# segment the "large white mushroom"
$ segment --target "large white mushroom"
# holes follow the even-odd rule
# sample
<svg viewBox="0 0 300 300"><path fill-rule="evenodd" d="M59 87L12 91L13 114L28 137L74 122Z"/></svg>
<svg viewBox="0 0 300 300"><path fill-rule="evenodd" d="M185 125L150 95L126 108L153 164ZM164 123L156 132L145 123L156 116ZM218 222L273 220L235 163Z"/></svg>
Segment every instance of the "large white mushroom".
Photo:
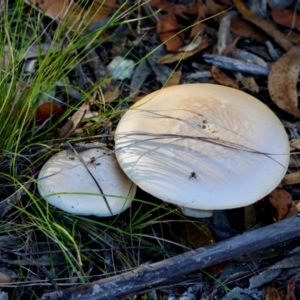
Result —
<svg viewBox="0 0 300 300"><path fill-rule="evenodd" d="M115 136L116 156L121 167L130 179L142 189L162 200L176 204L182 208L184 214L195 217L211 216L211 210L229 209L249 205L261 199L273 190L280 182L287 170L289 159L289 145L287 135L280 121L268 107L255 98L238 90L214 84L186 84L163 89L148 95L134 105L122 118L117 128ZM206 210L204 214L198 214L202 210Z"/></svg>
<svg viewBox="0 0 300 300"><path fill-rule="evenodd" d="M110 151L104 148L92 148L79 153L81 159L76 155L65 150L58 153L50 158L42 168L38 177L38 189L42 197L52 205L72 214L81 215L93 215L103 217L115 215L130 207L131 203L136 191L136 187L119 167L114 154L104 155Z"/></svg>

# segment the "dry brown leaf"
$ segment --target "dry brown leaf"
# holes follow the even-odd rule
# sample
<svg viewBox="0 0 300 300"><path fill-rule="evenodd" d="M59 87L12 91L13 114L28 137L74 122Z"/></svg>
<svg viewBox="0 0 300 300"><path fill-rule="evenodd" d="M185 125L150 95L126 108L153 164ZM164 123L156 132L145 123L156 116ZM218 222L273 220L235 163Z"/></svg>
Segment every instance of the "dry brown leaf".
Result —
<svg viewBox="0 0 300 300"><path fill-rule="evenodd" d="M183 43L181 38L177 33L177 32L180 28L177 22L177 20L173 12L168 12L168 13L162 16L158 21L156 27L159 39L164 43L168 51L172 52L176 52L181 47Z"/></svg>
<svg viewBox="0 0 300 300"><path fill-rule="evenodd" d="M296 281L294 276L288 283L287 290L286 300L297 300L295 293L295 285Z"/></svg>
<svg viewBox="0 0 300 300"><path fill-rule="evenodd" d="M171 53L164 56L157 61L157 64L166 64L175 62L181 60L187 59L187 58L192 56L197 53L211 45L212 41L213 40L207 39L203 39L199 45L194 49L191 51L186 52Z"/></svg>
<svg viewBox="0 0 300 300"><path fill-rule="evenodd" d="M224 11L226 8L222 5L217 3L213 0L206 0L206 14L209 16L215 15L220 13Z"/></svg>
<svg viewBox="0 0 300 300"><path fill-rule="evenodd" d="M195 3L185 4L179 4L175 5L175 9L174 13L177 15L181 14L197 15L198 13L198 4L196 1ZM187 18L185 15L185 18Z"/></svg>
<svg viewBox="0 0 300 300"><path fill-rule="evenodd" d="M174 13L174 14L186 19L188 18L183 14L187 11L185 11L183 10L188 9L185 5L178 5L176 6L168 1L169 0L151 0L150 2L152 6L153 6L164 11L170 13ZM194 5L193 3L193 7L197 6L196 2ZM195 14L195 11L194 12Z"/></svg>
<svg viewBox="0 0 300 300"><path fill-rule="evenodd" d="M299 184L300 182L300 172L293 172L295 173L290 173L285 175L283 180L283 184L286 185L290 185Z"/></svg>
<svg viewBox="0 0 300 300"><path fill-rule="evenodd" d="M297 32L292 31L288 31L288 34L287 32L286 37L288 40L296 45L299 45L300 43L300 34L295 33Z"/></svg>
<svg viewBox="0 0 300 300"><path fill-rule="evenodd" d="M292 196L286 191L282 189L278 188L271 192L268 196L268 198L271 204L276 208L277 212L277 221L280 221L284 219L288 214L292 206Z"/></svg>
<svg viewBox="0 0 300 300"><path fill-rule="evenodd" d="M294 216L296 216L300 210L300 202L298 199L297 201L293 201L292 206L290 210L290 211L286 217L287 218Z"/></svg>
<svg viewBox="0 0 300 300"><path fill-rule="evenodd" d="M202 0L197 0L198 8L198 14L190 33L190 38L193 38L199 35L202 35L204 32L206 28L206 25L202 23L199 22L206 17L206 10Z"/></svg>
<svg viewBox="0 0 300 300"><path fill-rule="evenodd" d="M231 32L235 33L237 35L242 36L248 38L254 39L258 41L266 41L268 38L268 36L256 26L246 21L239 19L232 19L231 21L230 28Z"/></svg>
<svg viewBox="0 0 300 300"><path fill-rule="evenodd" d="M179 84L182 76L182 72L181 70L177 70L177 71L173 73L171 77L164 86L165 87L167 87L177 85Z"/></svg>
<svg viewBox="0 0 300 300"><path fill-rule="evenodd" d="M43 11L48 16L59 19L60 21L64 20L70 28L74 30L78 30L79 28L84 29L108 17L112 12L112 8L117 8L120 6L111 0L95 1L91 2L92 4L85 9L74 1L64 0L56 1L58 0L29 0L30 3L34 5L39 9Z"/></svg>
<svg viewBox="0 0 300 300"><path fill-rule="evenodd" d="M254 14L249 10L241 0L233 0L236 7L245 19L256 25L258 27L264 31L270 36L274 39L274 41L286 51L289 51L293 46L293 44L288 41L285 37L283 33L282 33L271 23L269 21L262 18Z"/></svg>
<svg viewBox="0 0 300 300"><path fill-rule="evenodd" d="M232 51L232 50L236 48L236 45L240 38L240 36L237 36L232 42L225 47L221 54L225 56L228 56Z"/></svg>
<svg viewBox="0 0 300 300"><path fill-rule="evenodd" d="M212 66L211 71L212 76L215 80L216 81L221 84L227 86L232 87L238 89L239 89L239 87L235 81L231 78L228 77L222 70L215 66Z"/></svg>
<svg viewBox="0 0 300 300"><path fill-rule="evenodd" d="M108 103L118 98L120 94L119 83L114 80L109 80L109 81L102 85L101 88L102 93L101 97L103 102Z"/></svg>
<svg viewBox="0 0 300 300"><path fill-rule="evenodd" d="M66 138L70 136L74 131L80 123L83 118L88 110L90 109L90 107L94 102L96 97L96 93L94 93L92 97L88 100L84 102L81 106L66 123L63 127L64 128L58 129L56 131L56 137L59 138Z"/></svg>
<svg viewBox="0 0 300 300"><path fill-rule="evenodd" d="M2 272L0 272L0 281L1 285L3 283L8 283L12 282L12 278L6 274Z"/></svg>
<svg viewBox="0 0 300 300"><path fill-rule="evenodd" d="M200 223L185 222L182 222L178 223L178 229L179 233L177 237L177 238L182 240L182 244L189 246L195 249L214 243L214 238L208 227L204 224Z"/></svg>
<svg viewBox="0 0 300 300"><path fill-rule="evenodd" d="M280 296L277 290L274 286L268 286L266 295L265 300L283 300Z"/></svg>
<svg viewBox="0 0 300 300"><path fill-rule="evenodd" d="M295 28L299 30L300 28L300 14L297 13L297 11L295 11L287 9L279 9L273 8L272 11L272 17L274 21L276 23L289 28L291 29Z"/></svg>
<svg viewBox="0 0 300 300"><path fill-rule="evenodd" d="M292 150L296 150L294 149L300 150L300 139L294 139L290 140L290 146Z"/></svg>
<svg viewBox="0 0 300 300"><path fill-rule="evenodd" d="M298 107L297 82L298 77L300 68L300 47L294 47L281 57L272 67L268 77L268 89L271 97L275 104L287 112L297 117L300 117L300 113Z"/></svg>

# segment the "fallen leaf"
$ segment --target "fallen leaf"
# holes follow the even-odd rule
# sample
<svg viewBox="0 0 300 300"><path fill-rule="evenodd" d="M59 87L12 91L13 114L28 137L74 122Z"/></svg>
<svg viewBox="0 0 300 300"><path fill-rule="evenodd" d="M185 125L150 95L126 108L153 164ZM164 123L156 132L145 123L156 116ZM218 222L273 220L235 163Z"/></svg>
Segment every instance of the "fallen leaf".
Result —
<svg viewBox="0 0 300 300"><path fill-rule="evenodd" d="M290 211L286 217L287 218L294 216L296 216L300 210L300 202L298 199L297 201L293 201L292 206L290 210Z"/></svg>
<svg viewBox="0 0 300 300"><path fill-rule="evenodd" d="M35 118L37 122L42 122L52 117L53 117L56 119L57 119L63 115L65 111L64 110L61 106L54 104L51 102L45 102L39 106L36 111Z"/></svg>
<svg viewBox="0 0 300 300"><path fill-rule="evenodd" d="M27 1L34 5L39 9L42 10L46 15L52 18L58 19L65 22L73 30L77 30L80 28L84 29L108 17L112 12L112 8L119 8L119 5L113 1L109 0L97 1L92 1L90 5L86 5L86 8L76 3L76 1L62 0L59 1L55 0L29 0Z"/></svg>
<svg viewBox="0 0 300 300"><path fill-rule="evenodd" d="M279 9L273 8L272 11L272 17L274 21L275 22L280 25L287 27L291 29L295 28L299 30L300 28L300 14L295 11L287 9Z"/></svg>
<svg viewBox="0 0 300 300"><path fill-rule="evenodd" d="M220 13L225 11L226 8L222 5L217 3L213 0L206 0L205 2L206 10L206 14L209 16L216 15Z"/></svg>
<svg viewBox="0 0 300 300"><path fill-rule="evenodd" d="M12 278L6 274L2 272L0 272L0 281L1 285L3 283L8 283L12 282Z"/></svg>
<svg viewBox="0 0 300 300"><path fill-rule="evenodd" d="M103 101L106 103L108 103L118 98L120 94L119 85L120 84L113 80L111 80L108 85L106 82L105 87L105 88L106 89L102 90L103 95ZM100 88L102 89L102 87Z"/></svg>
<svg viewBox="0 0 300 300"><path fill-rule="evenodd" d="M183 245L186 245L195 249L214 243L214 238L208 227L204 224L197 222L190 222L186 221L188 222L181 222L177 224L176 228L177 237Z"/></svg>
<svg viewBox="0 0 300 300"><path fill-rule="evenodd" d="M275 42L286 51L289 51L293 46L293 44L287 40L283 33L282 33L271 23L269 21L262 18L252 13L245 5L241 0L233 0L234 3L239 12L241 13L244 18L254 24L265 32L274 39Z"/></svg>
<svg viewBox="0 0 300 300"><path fill-rule="evenodd" d="M288 192L283 189L277 188L267 196L271 204L276 208L277 212L277 221L281 221L282 220L287 216L292 206L292 196Z"/></svg>
<svg viewBox="0 0 300 300"><path fill-rule="evenodd" d="M294 149L292 150L298 149L296 150L300 150L300 139L293 139L291 140L290 141L290 147Z"/></svg>
<svg viewBox="0 0 300 300"><path fill-rule="evenodd" d="M206 27L206 25L200 22L200 21L206 17L206 10L204 5L203 4L202 0L197 0L198 8L198 12L197 17L191 30L190 37L191 38L193 38L199 35L201 36L205 31Z"/></svg>
<svg viewBox="0 0 300 300"><path fill-rule="evenodd" d="M181 38L177 33L177 32L180 28L177 22L177 20L175 16L172 12L168 12L168 13L164 15L159 19L157 23L156 28L158 35L158 36L162 43L164 43L168 51L173 52L175 52L182 46L183 42Z"/></svg>
<svg viewBox="0 0 300 300"><path fill-rule="evenodd" d="M288 281L287 291L286 300L297 300L295 293L295 283L296 281L294 276L292 279Z"/></svg>
<svg viewBox="0 0 300 300"><path fill-rule="evenodd" d="M184 52L171 53L164 56L159 59L156 63L159 64L165 64L172 63L177 61L186 59L201 51L211 45L212 41L213 40L207 39L202 39L201 43L194 49L192 51Z"/></svg>
<svg viewBox="0 0 300 300"><path fill-rule="evenodd" d="M295 173L290 173L285 175L283 179L283 184L286 185L290 185L299 184L300 182L300 172L293 172Z"/></svg>
<svg viewBox="0 0 300 300"><path fill-rule="evenodd" d="M277 290L274 286L268 286L267 291L265 298L265 300L283 300L280 296Z"/></svg>
<svg viewBox="0 0 300 300"><path fill-rule="evenodd" d="M300 113L298 107L297 82L298 77L300 68L300 47L294 47L281 57L278 61L274 63L269 74L268 79L268 89L271 97L275 104L282 109L291 114L297 117L300 117Z"/></svg>
<svg viewBox="0 0 300 300"><path fill-rule="evenodd" d="M240 19L232 19L231 21L230 28L231 32L235 33L236 35L241 36L248 38L254 39L258 41L265 41L268 39L268 35L267 35L260 29L256 26L244 20Z"/></svg>
<svg viewBox="0 0 300 300"><path fill-rule="evenodd" d="M56 137L59 138L65 138L69 137L80 123L83 118L88 110L90 110L90 107L94 102L96 98L96 93L94 93L92 97L88 100L83 103L73 115L66 123L61 129L57 129L56 133Z"/></svg>
<svg viewBox="0 0 300 300"><path fill-rule="evenodd" d="M211 73L214 79L219 83L226 86L232 87L238 89L240 88L238 86L234 79L228 77L221 69L215 66L212 66L211 71Z"/></svg>
<svg viewBox="0 0 300 300"><path fill-rule="evenodd" d="M150 2L152 6L153 6L166 12L170 13L174 13L174 14L186 19L188 18L184 15L184 10L189 8L186 7L189 5L177 5L177 6L167 1L169 0L151 0ZM193 10L195 14L195 6L197 6L197 2L193 4Z"/></svg>
<svg viewBox="0 0 300 300"><path fill-rule="evenodd" d="M177 85L179 84L182 76L182 72L181 70L177 70L177 71L173 73L171 77L164 86L165 87L167 87Z"/></svg>

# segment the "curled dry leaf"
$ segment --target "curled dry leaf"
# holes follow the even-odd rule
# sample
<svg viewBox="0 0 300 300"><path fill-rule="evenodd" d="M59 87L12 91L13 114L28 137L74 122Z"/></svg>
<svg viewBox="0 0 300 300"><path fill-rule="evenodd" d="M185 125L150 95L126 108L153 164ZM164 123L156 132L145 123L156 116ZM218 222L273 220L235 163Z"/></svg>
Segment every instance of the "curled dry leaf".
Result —
<svg viewBox="0 0 300 300"><path fill-rule="evenodd" d="M182 41L181 37L177 34L177 32L180 28L177 22L177 20L173 12L168 12L168 13L164 15L159 19L157 23L156 28L159 38L165 45L168 51L172 52L176 52L181 47L183 42Z"/></svg>
<svg viewBox="0 0 300 300"><path fill-rule="evenodd" d="M268 77L268 87L270 95L275 104L287 112L297 117L300 117L300 113L298 107L297 85L297 81L299 73L300 67L300 47L294 47L281 57L272 67Z"/></svg>
<svg viewBox="0 0 300 300"><path fill-rule="evenodd" d="M274 9L276 8L272 9L272 17L274 21L275 22L280 25L287 27L291 29L296 28L296 29L300 30L300 14L297 13L297 11L295 11L287 9Z"/></svg>
<svg viewBox="0 0 300 300"><path fill-rule="evenodd" d="M37 122L42 122L46 120L51 117L54 117L56 120L63 115L65 111L64 110L61 106L54 104L51 102L45 102L42 104L37 108L35 118Z"/></svg>
<svg viewBox="0 0 300 300"><path fill-rule="evenodd" d="M283 220L288 214L292 206L292 196L286 191L282 189L278 188L269 194L268 198L272 205L276 208L277 212L277 221Z"/></svg>
<svg viewBox="0 0 300 300"><path fill-rule="evenodd" d="M212 66L211 71L212 75L215 80L216 81L221 84L227 86L232 87L238 89L239 89L239 87L237 83L233 79L228 77L222 70L215 66Z"/></svg>
<svg viewBox="0 0 300 300"><path fill-rule="evenodd" d="M293 44L287 40L283 33L280 32L274 25L274 24L256 15L249 10L241 0L233 0L234 3L239 12L241 13L244 18L254 24L258 27L260 28L273 38L276 43L286 51L290 50L293 46Z"/></svg>

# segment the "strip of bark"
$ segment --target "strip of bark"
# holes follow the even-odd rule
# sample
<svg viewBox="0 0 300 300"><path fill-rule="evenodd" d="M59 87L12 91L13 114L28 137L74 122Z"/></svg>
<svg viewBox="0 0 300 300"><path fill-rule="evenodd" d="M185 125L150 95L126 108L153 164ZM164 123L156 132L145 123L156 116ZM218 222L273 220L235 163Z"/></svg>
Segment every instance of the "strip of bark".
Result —
<svg viewBox="0 0 300 300"><path fill-rule="evenodd" d="M300 236L300 213L298 215L270 225L239 235L227 240L191 251L160 262L136 268L135 270L77 287L66 290L49 293L43 295L41 300L73 300L77 299L84 300L110 300L140 291L162 283L168 279L181 276L230 259L272 246L278 243Z"/></svg>

